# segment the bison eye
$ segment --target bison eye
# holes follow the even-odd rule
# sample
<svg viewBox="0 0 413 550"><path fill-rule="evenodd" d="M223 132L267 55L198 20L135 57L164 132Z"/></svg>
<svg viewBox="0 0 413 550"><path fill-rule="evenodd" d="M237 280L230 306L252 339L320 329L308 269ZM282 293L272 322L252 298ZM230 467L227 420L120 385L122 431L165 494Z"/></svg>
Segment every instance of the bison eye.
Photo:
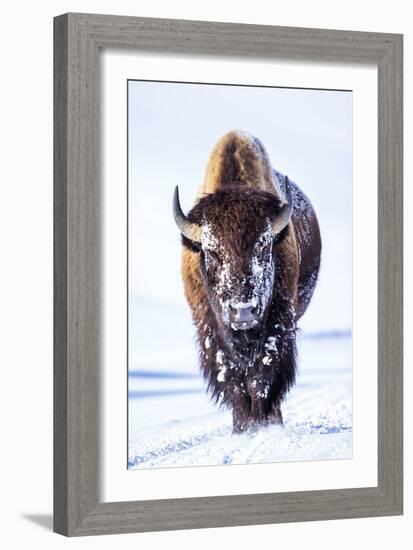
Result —
<svg viewBox="0 0 413 550"><path fill-rule="evenodd" d="M211 250L206 250L205 253L207 258L210 259L211 259L216 262L219 262L219 257L217 253Z"/></svg>
<svg viewBox="0 0 413 550"><path fill-rule="evenodd" d="M261 240L255 245L255 252L259 254L266 254L271 251L274 241L272 240L268 242L269 241L265 241Z"/></svg>

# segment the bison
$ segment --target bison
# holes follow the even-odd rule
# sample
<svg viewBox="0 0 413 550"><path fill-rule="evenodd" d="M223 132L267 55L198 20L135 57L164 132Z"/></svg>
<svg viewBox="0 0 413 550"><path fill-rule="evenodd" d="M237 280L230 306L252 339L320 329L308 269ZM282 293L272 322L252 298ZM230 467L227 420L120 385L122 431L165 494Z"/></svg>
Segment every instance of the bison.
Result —
<svg viewBox="0 0 413 550"><path fill-rule="evenodd" d="M191 309L199 343L201 370L208 383L208 389L215 401L231 407L233 416L233 432L238 433L267 424L284 424L280 406L296 377L296 342L297 322L307 309L316 285L320 265L321 241L317 217L309 200L296 184L272 168L269 157L261 141L246 132L232 131L222 137L211 154L204 179L193 208L186 216L182 211L177 187L173 199L174 219L181 233L183 246L182 271L185 295Z"/></svg>

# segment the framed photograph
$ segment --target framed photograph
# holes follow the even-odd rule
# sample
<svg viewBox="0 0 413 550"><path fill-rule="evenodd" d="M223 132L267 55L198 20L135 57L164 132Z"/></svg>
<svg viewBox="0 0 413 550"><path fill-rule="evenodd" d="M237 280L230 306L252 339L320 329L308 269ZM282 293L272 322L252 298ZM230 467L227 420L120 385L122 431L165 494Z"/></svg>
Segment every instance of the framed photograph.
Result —
<svg viewBox="0 0 413 550"><path fill-rule="evenodd" d="M80 14L67 14L55 18L55 162L54 529L67 536L257 524L402 514L403 505L402 334L402 35Z"/></svg>

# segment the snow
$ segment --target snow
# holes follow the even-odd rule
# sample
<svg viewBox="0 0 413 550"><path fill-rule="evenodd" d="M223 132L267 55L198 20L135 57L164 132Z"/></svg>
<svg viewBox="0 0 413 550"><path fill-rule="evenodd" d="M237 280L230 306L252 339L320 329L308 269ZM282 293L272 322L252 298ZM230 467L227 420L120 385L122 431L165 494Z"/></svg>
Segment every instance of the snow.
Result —
<svg viewBox="0 0 413 550"><path fill-rule="evenodd" d="M216 363L219 365L223 365L225 360L225 355L223 351L222 350L218 350L216 354Z"/></svg>
<svg viewBox="0 0 413 550"><path fill-rule="evenodd" d="M225 365L221 367L218 374L217 379L218 382L225 382L225 375L227 368Z"/></svg>
<svg viewBox="0 0 413 550"><path fill-rule="evenodd" d="M210 224L206 223L202 226L201 240L203 249L206 250L210 250L215 251L219 249L219 242L213 234Z"/></svg>
<svg viewBox="0 0 413 550"><path fill-rule="evenodd" d="M183 365L181 370L165 371L157 376L147 376L148 371L138 370L130 372L129 383L129 468L157 468L185 466L235 464L290 461L344 459L352 457L352 394L351 337L347 334L316 337L301 337L299 341L299 374L296 385L287 397L283 407L284 427L274 426L260 429L256 432L239 435L232 435L232 416L230 411L219 409L209 401L201 376L198 374L196 365Z"/></svg>

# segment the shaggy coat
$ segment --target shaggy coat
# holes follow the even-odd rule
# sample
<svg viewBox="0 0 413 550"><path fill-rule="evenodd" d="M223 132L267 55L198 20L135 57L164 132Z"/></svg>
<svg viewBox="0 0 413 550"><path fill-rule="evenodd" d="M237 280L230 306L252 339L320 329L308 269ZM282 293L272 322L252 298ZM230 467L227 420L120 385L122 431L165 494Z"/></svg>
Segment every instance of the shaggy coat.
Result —
<svg viewBox="0 0 413 550"><path fill-rule="evenodd" d="M285 177L272 168L267 152L259 140L245 132L233 131L226 134L217 144L210 157L204 180L188 219L203 227L203 241L199 244L183 236L182 272L185 292L197 330L201 369L213 398L233 410L233 431L240 432L261 424L282 423L281 404L296 378L296 338L297 322L306 310L315 288L320 264L321 242L317 218L309 200L294 182L289 182L293 200L293 211L288 225L277 235L269 234L270 221L277 217L285 201ZM235 297L256 305L260 301L262 311L256 325L246 330L233 330L225 319L224 311L219 304L227 303ZM225 256L225 267L221 264Z"/></svg>

